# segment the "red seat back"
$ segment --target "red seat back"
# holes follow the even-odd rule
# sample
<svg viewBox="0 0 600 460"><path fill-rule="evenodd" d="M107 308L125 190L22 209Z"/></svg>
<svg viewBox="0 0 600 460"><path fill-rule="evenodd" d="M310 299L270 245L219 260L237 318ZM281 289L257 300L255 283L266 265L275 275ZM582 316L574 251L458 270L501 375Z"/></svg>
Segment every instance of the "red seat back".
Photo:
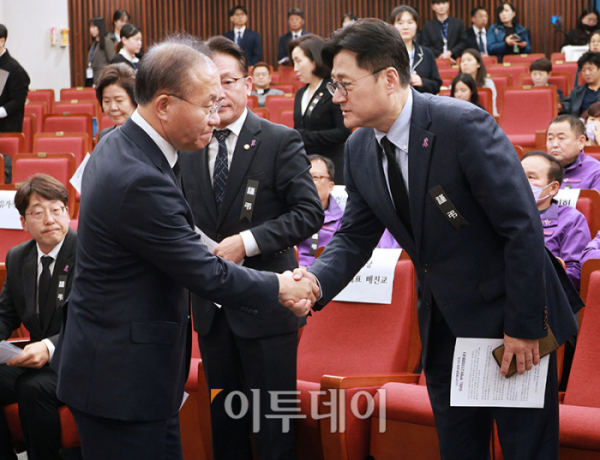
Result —
<svg viewBox="0 0 600 460"><path fill-rule="evenodd" d="M89 114L92 118L97 117L100 110L98 102L95 100L82 100L74 99L70 101L60 101L55 103L53 113L60 114L77 114L84 113Z"/></svg>
<svg viewBox="0 0 600 460"><path fill-rule="evenodd" d="M59 136L47 137L42 135L49 134L52 136L52 133L41 133L35 136L34 142L33 153L39 153L43 152L48 153L57 153L70 152L74 154L75 158L76 168L82 161L85 156L89 151L89 141L84 132L79 135L65 133L65 136Z"/></svg>
<svg viewBox="0 0 600 460"><path fill-rule="evenodd" d="M525 74L528 73L528 65L521 65L508 63L499 64L493 65L486 67L487 73L491 75L498 74L508 74L512 76L513 82L516 82L521 74Z"/></svg>
<svg viewBox="0 0 600 460"><path fill-rule="evenodd" d="M577 62L566 62L560 63L556 62L558 63L553 63L552 68L553 73L556 72L568 72L571 76L571 81L574 82L576 81L576 76L578 67Z"/></svg>
<svg viewBox="0 0 600 460"><path fill-rule="evenodd" d="M92 116L88 114L76 114L70 115L48 114L43 116L43 128L41 132L53 133L60 132L80 132L87 133L91 139L93 136L93 131Z"/></svg>
<svg viewBox="0 0 600 460"><path fill-rule="evenodd" d="M25 137L23 133L0 133L0 153L6 154L10 156L11 158L15 155L21 153L25 153Z"/></svg>
<svg viewBox="0 0 600 460"><path fill-rule="evenodd" d="M451 66L453 67L446 68L442 68L438 69L440 76L441 79L448 78L453 79L457 76L460 71L459 67L457 66Z"/></svg>
<svg viewBox="0 0 600 460"><path fill-rule="evenodd" d="M52 111L55 100L55 93L53 89L29 89L27 97L27 102L45 102L48 110Z"/></svg>
<svg viewBox="0 0 600 460"><path fill-rule="evenodd" d="M6 252L13 247L21 243L32 239L30 234L24 230L0 229L0 262L5 262L6 256Z"/></svg>
<svg viewBox="0 0 600 460"><path fill-rule="evenodd" d="M492 74L487 76L493 81L498 95L502 89L512 86L512 82L513 80L511 75L507 74ZM500 110L499 106L497 110Z"/></svg>
<svg viewBox="0 0 600 460"><path fill-rule="evenodd" d="M30 114L25 114L23 122L23 133L25 137L25 142L24 153L31 153L33 144L33 138L37 131L37 118L35 114L29 113Z"/></svg>
<svg viewBox="0 0 600 460"><path fill-rule="evenodd" d="M265 106L271 114L276 114L280 108L291 108L293 111L294 103L294 97L288 96L266 96Z"/></svg>
<svg viewBox="0 0 600 460"><path fill-rule="evenodd" d="M592 237L595 237L600 229L600 193L596 190L588 190L582 189L579 196L576 207L586 218L589 226Z"/></svg>
<svg viewBox="0 0 600 460"><path fill-rule="evenodd" d="M531 137L530 142L512 142L524 146L535 146L535 131L546 129L550 122L557 114L557 94L555 86L535 87L528 89L517 87L509 87L502 90L499 95L498 106L500 113L500 125L512 141L511 135L525 135Z"/></svg>
<svg viewBox="0 0 600 460"><path fill-rule="evenodd" d="M83 100L96 100L97 95L95 89L90 87L75 87L71 88L64 88L60 90L60 101Z"/></svg>
<svg viewBox="0 0 600 460"><path fill-rule="evenodd" d="M36 119L36 132L41 132L43 127L43 116L48 113L47 103L42 101L38 102L30 102L25 105L25 115L30 113L35 115Z"/></svg>
<svg viewBox="0 0 600 460"><path fill-rule="evenodd" d="M532 62L541 58L545 58L547 56L542 53L530 53L532 54L527 54L505 55L503 58L503 63L511 63L511 65L524 65L529 66Z"/></svg>
<svg viewBox="0 0 600 460"><path fill-rule="evenodd" d="M555 86L560 89L565 97L570 93L571 85L570 74L562 72L558 75L552 74L549 79L549 84ZM519 85L522 86L533 86L532 76L525 74L521 75Z"/></svg>

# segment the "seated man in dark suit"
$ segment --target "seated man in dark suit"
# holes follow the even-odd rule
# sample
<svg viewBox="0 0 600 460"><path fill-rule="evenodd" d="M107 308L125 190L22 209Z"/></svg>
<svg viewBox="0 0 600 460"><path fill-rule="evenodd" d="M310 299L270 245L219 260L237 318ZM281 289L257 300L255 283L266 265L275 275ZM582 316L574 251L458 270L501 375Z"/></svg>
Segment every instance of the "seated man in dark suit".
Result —
<svg viewBox="0 0 600 460"><path fill-rule="evenodd" d="M248 19L247 10L243 5L237 5L232 8L229 13L229 18L234 28L233 30L222 34L227 38L233 41L242 48L250 66L254 66L257 62L262 61L262 49L261 38L258 32L248 29L246 25Z"/></svg>
<svg viewBox="0 0 600 460"><path fill-rule="evenodd" d="M27 96L30 79L24 68L10 54L6 48L7 33L7 29L4 25L0 24L0 71L8 72L8 76L0 94L0 132L21 132L24 116L24 108Z"/></svg>
<svg viewBox="0 0 600 460"><path fill-rule="evenodd" d="M23 227L34 238L9 250L6 259L7 275L0 297L0 340L7 340L22 323L30 333L32 342L24 348L24 353L6 364L0 365L0 402L2 406L18 402L19 414L25 437L28 460L59 460L61 425L57 408L61 404L56 395L57 373L47 365L52 359L63 319L62 308L70 291L75 260L76 233L69 229L68 193L64 185L48 175L38 174L21 183L15 197L15 205L20 214ZM0 459L17 459L11 444L6 419L0 409Z"/></svg>
<svg viewBox="0 0 600 460"><path fill-rule="evenodd" d="M422 45L432 50L436 58L440 58L456 60L466 48L466 44L463 37L464 25L463 20L449 16L450 1L446 0L431 0L431 6L437 17L425 24L421 35Z"/></svg>
<svg viewBox="0 0 600 460"><path fill-rule="evenodd" d="M487 50L487 34L486 27L488 23L488 14L483 6L475 6L471 12L471 17L472 27L464 31L464 40L466 43L466 48L478 49L481 55L488 55Z"/></svg>
<svg viewBox="0 0 600 460"><path fill-rule="evenodd" d="M578 65L581 70L585 83L575 87L563 101L563 112L585 118L585 114L589 106L594 103L600 101L600 52L588 51L581 56L578 61Z"/></svg>
<svg viewBox="0 0 600 460"><path fill-rule="evenodd" d="M278 48L277 60L279 64L286 64L290 63L290 57L288 53L288 46L291 41L296 39L303 35L307 35L312 33L303 29L305 22L305 16L304 11L298 8L293 8L288 11L288 24L291 31L281 36L279 41Z"/></svg>

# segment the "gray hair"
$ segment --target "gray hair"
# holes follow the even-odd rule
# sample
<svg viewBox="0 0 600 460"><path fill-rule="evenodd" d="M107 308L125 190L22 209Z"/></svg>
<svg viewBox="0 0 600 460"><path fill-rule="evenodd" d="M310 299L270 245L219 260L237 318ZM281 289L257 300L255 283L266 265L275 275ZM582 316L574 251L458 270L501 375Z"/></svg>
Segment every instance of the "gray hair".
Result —
<svg viewBox="0 0 600 460"><path fill-rule="evenodd" d="M159 92L172 93L185 97L192 89L190 70L199 65L215 66L207 55L209 51L200 39L186 34L171 35L161 42L152 46L144 56L139 65L136 78L135 95L137 101L141 106L150 103Z"/></svg>

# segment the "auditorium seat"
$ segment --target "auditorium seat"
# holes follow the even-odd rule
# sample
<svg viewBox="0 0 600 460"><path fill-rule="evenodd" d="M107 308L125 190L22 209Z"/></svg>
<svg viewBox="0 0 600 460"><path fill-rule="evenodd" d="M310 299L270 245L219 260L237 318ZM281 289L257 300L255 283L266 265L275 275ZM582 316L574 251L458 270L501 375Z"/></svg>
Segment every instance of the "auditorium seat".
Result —
<svg viewBox="0 0 600 460"><path fill-rule="evenodd" d="M298 347L298 386L301 412L306 418L297 420L297 452L299 460L308 459L331 458L353 460L362 460L368 455L370 422L353 415L350 404L364 390L372 396L382 384L390 380L390 374L412 371L417 367L420 354L420 345L416 315L416 278L411 260L400 259L396 264L392 304L387 305L332 301L326 307L309 318ZM314 419L311 415L311 391L322 391L327 393L321 395L313 394L313 404L318 401L318 414L335 414L337 419L345 412L345 432L330 429L330 418ZM365 398L360 396L361 413L364 413ZM337 410L328 405L337 401L339 405Z"/></svg>
<svg viewBox="0 0 600 460"><path fill-rule="evenodd" d="M451 67L453 65L451 60L450 59L436 58L435 61L438 68L438 69L443 68Z"/></svg>
<svg viewBox="0 0 600 460"><path fill-rule="evenodd" d="M270 120L276 123L281 124L293 129L294 127L294 113L293 109L285 108L281 108L277 111L276 120Z"/></svg>
<svg viewBox="0 0 600 460"><path fill-rule="evenodd" d="M33 141L33 137L37 131L37 124L36 115L32 113L28 113L24 115L22 131L25 137L25 142L24 153L29 153L32 151Z"/></svg>
<svg viewBox="0 0 600 460"><path fill-rule="evenodd" d="M113 127L115 125L106 114L102 114L99 119L99 124L98 122L99 127L98 130L99 132L107 128Z"/></svg>
<svg viewBox="0 0 600 460"><path fill-rule="evenodd" d="M280 79L279 83L292 83L296 78L296 74L294 70L293 66L279 66L278 69L278 74L280 75Z"/></svg>
<svg viewBox="0 0 600 460"><path fill-rule="evenodd" d="M584 459L589 460L600 459L600 368L597 364L600 360L600 343L597 339L600 335L600 271L594 271L590 277L586 311L577 340L577 345L563 402L559 407L560 421L560 460L575 460Z"/></svg>
<svg viewBox="0 0 600 460"><path fill-rule="evenodd" d="M560 63L556 62L558 63L553 63L552 69L553 73L556 72L568 72L571 76L571 81L574 82L576 81L576 76L578 67L577 62L566 62Z"/></svg>
<svg viewBox="0 0 600 460"><path fill-rule="evenodd" d="M72 99L74 100L66 101L62 100L55 103L53 113L66 115L75 114L87 113L93 118L99 118L99 116L102 112L99 103L95 100L88 100Z"/></svg>
<svg viewBox="0 0 600 460"><path fill-rule="evenodd" d="M251 108L251 111L256 115L261 118L265 119L270 120L270 110L264 107L257 107L255 108Z"/></svg>
<svg viewBox="0 0 600 460"><path fill-rule="evenodd" d="M491 88L476 88L479 96L479 102L488 113L493 114L493 99L492 92ZM439 93L440 96L446 96L451 97L451 89L441 89Z"/></svg>
<svg viewBox="0 0 600 460"><path fill-rule="evenodd" d="M285 96L290 94L292 95L296 93L296 88L295 84L289 83L287 84L282 84L274 86L273 87L273 88L278 89L284 92Z"/></svg>
<svg viewBox="0 0 600 460"><path fill-rule="evenodd" d="M21 153L26 153L25 142L25 135L22 133L0 133L0 153L6 154L12 158L15 155ZM0 171L4 171L1 168Z"/></svg>
<svg viewBox="0 0 600 460"><path fill-rule="evenodd" d="M280 83L281 79L281 75L277 72L271 72L271 83L272 85L276 85Z"/></svg>
<svg viewBox="0 0 600 460"><path fill-rule="evenodd" d="M260 107L259 106L258 103L258 97L255 95L249 95L247 99L247 107L251 109Z"/></svg>
<svg viewBox="0 0 600 460"><path fill-rule="evenodd" d="M5 176L4 172L5 168L4 156L2 155L0 155L0 186L6 185L5 184Z"/></svg>
<svg viewBox="0 0 600 460"><path fill-rule="evenodd" d="M517 82L520 75L528 72L528 66L524 65L519 65L507 63L503 63L501 64L497 64L486 67L487 72L492 77L497 74L501 74L506 75L506 74L511 75L513 82Z"/></svg>
<svg viewBox="0 0 600 460"><path fill-rule="evenodd" d="M513 86L513 77L509 74L501 74L503 73L495 74L489 74L488 72L487 77L493 81L498 95L502 89Z"/></svg>
<svg viewBox="0 0 600 460"><path fill-rule="evenodd" d="M510 87L502 89L498 94L497 105L500 116L499 124L513 144L520 145L524 147L535 147L536 137L536 130L546 129L549 124L558 114L556 87L551 86L545 87L532 87L528 89L517 87Z"/></svg>
<svg viewBox="0 0 600 460"><path fill-rule="evenodd" d="M549 84L555 86L563 92L563 96L568 96L572 87L571 75L567 72L553 72L549 78ZM522 74L519 78L518 86L533 86L533 82L530 74Z"/></svg>
<svg viewBox="0 0 600 460"><path fill-rule="evenodd" d="M565 53L555 52L551 54L551 60L552 64L561 64L565 62Z"/></svg>
<svg viewBox="0 0 600 460"><path fill-rule="evenodd" d="M265 108L267 108L271 114L276 114L279 108L291 108L293 111L294 105L294 98L291 94L282 96L279 95L275 96L266 96L265 104Z"/></svg>
<svg viewBox="0 0 600 460"><path fill-rule="evenodd" d="M51 133L60 132L80 132L87 133L90 139L93 138L93 129L92 116L88 114L74 114L70 115L50 114L43 115L43 125L42 130L37 132L47 132Z"/></svg>
<svg viewBox="0 0 600 460"><path fill-rule="evenodd" d="M67 188L69 195L69 208L71 217L75 217L75 190L69 181L75 172L75 156L71 153L41 153L39 154L17 154L13 159L13 171L12 175L13 183L17 184L31 176L38 173L42 173L47 174L53 177L63 184Z"/></svg>
<svg viewBox="0 0 600 460"><path fill-rule="evenodd" d="M46 106L49 111L52 111L55 100L55 93L53 89L29 89L26 101L31 102L39 102L41 101L46 102Z"/></svg>
<svg viewBox="0 0 600 460"><path fill-rule="evenodd" d="M0 262L4 263L6 258L6 254L8 250L17 245L23 242L27 241L31 239L31 237L29 233L22 229L0 229ZM7 188L2 188L5 190Z"/></svg>
<svg viewBox="0 0 600 460"><path fill-rule="evenodd" d="M498 57L494 55L495 56L481 56L481 57L486 68L491 65L498 64ZM458 66L460 65L461 57L457 57L459 58L455 61Z"/></svg>
<svg viewBox="0 0 600 460"><path fill-rule="evenodd" d="M546 57L545 53L532 53L530 54L520 54L512 55L508 54L503 57L503 63L509 63L513 65L524 65L528 66L534 61Z"/></svg>
<svg viewBox="0 0 600 460"><path fill-rule="evenodd" d="M97 100L96 89L89 87L75 87L71 88L64 88L60 90L60 101L83 100Z"/></svg>
<svg viewBox="0 0 600 460"><path fill-rule="evenodd" d="M87 153L91 153L91 142L87 133L66 133L61 132L57 133L37 133L34 138L33 153L53 153L70 152L74 154L76 167L80 165Z"/></svg>
<svg viewBox="0 0 600 460"><path fill-rule="evenodd" d="M449 78L452 80L457 76L460 71L460 70L458 66L451 66L453 67L445 68L441 68L438 70L440 75L440 78L444 79L445 78Z"/></svg>
<svg viewBox="0 0 600 460"><path fill-rule="evenodd" d="M600 229L600 192L596 190L590 190L582 189L579 196L576 207L586 218L589 226L592 237L595 237Z"/></svg>
<svg viewBox="0 0 600 460"><path fill-rule="evenodd" d="M26 104L24 109L26 114L30 113L36 115L36 131L41 133L43 126L43 116L48 113L47 103L42 101L37 102L31 102Z"/></svg>

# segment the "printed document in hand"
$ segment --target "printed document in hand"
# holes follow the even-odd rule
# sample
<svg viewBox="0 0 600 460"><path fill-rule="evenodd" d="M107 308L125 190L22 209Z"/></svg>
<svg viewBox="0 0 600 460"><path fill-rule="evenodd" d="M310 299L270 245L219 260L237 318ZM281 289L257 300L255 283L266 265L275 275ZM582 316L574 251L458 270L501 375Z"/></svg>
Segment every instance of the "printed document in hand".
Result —
<svg viewBox="0 0 600 460"><path fill-rule="evenodd" d="M504 339L464 338L457 338L454 354L451 388L451 406L505 407L524 408L544 408L544 398L550 355L546 356L540 360L539 365L521 375L516 374L508 379L500 374L500 369L492 354L493 350L504 343Z"/></svg>
<svg viewBox="0 0 600 460"><path fill-rule="evenodd" d="M19 356L23 353L22 349L4 340L0 341L0 364L4 364Z"/></svg>

